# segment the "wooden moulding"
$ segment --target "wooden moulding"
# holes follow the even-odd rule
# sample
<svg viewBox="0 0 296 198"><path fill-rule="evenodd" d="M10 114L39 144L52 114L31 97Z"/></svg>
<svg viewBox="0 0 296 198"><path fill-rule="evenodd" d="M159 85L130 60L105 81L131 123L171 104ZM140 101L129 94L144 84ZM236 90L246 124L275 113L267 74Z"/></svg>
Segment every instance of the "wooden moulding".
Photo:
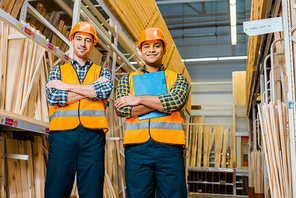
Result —
<svg viewBox="0 0 296 198"><path fill-rule="evenodd" d="M192 130L192 148L191 148L192 150L191 155L192 153L191 157L191 159L192 157L190 166L195 167L196 165L196 159L197 149L198 133L199 128L198 125L193 125ZM192 123L199 123L199 118L198 116L194 116L192 120Z"/></svg>
<svg viewBox="0 0 296 198"><path fill-rule="evenodd" d="M193 136L193 125L189 125L189 130L188 137L189 135L188 140L188 165L191 166L191 160L192 152ZM190 118L189 122L192 123L193 121L193 117L190 117Z"/></svg>
<svg viewBox="0 0 296 198"><path fill-rule="evenodd" d="M201 167L201 161L202 151L203 141L204 125L199 125L198 128L199 128L198 133L198 143L197 154L197 158L196 167ZM204 123L205 117L206 116L201 116L199 119L199 123Z"/></svg>
<svg viewBox="0 0 296 198"><path fill-rule="evenodd" d="M223 125L219 125L216 130L215 137L215 168L220 168L221 160L221 154L223 142L223 131L224 127Z"/></svg>
<svg viewBox="0 0 296 198"><path fill-rule="evenodd" d="M44 189L45 183L44 164L44 159L42 143L42 138L39 136L35 136L34 139L33 147L34 157L34 164L35 182L35 193L36 197L44 198Z"/></svg>
<svg viewBox="0 0 296 198"><path fill-rule="evenodd" d="M4 157L5 152L3 151L5 151L4 146L4 137L2 136L0 136L0 197L6 198L5 181L6 181L5 174L5 155Z"/></svg>
<svg viewBox="0 0 296 198"><path fill-rule="evenodd" d="M246 72L244 71L242 72L234 72L234 78L235 92L234 90L235 96L235 105L245 105L246 103L246 88L245 84L246 82Z"/></svg>

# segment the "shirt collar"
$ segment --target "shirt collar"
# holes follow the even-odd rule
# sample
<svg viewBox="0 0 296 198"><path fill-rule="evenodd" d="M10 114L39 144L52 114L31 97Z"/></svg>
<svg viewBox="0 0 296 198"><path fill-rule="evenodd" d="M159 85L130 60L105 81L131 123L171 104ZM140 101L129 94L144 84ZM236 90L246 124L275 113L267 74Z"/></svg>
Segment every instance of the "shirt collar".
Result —
<svg viewBox="0 0 296 198"><path fill-rule="evenodd" d="M158 71L165 71L166 69L163 65L163 63L158 69ZM144 64L144 66L142 70L144 73L149 73L146 68Z"/></svg>
<svg viewBox="0 0 296 198"><path fill-rule="evenodd" d="M93 63L92 62L90 59L88 60L84 63L85 64L81 66L81 68L89 66ZM77 61L73 59L71 63L73 64L71 65L78 66L76 67L80 66L78 62Z"/></svg>

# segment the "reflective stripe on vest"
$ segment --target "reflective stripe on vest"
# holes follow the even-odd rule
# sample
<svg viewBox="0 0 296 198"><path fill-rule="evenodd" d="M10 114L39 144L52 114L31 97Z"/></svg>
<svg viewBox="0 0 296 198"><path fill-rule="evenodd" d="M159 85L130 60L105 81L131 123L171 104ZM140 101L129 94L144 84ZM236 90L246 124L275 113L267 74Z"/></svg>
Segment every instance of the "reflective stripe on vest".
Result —
<svg viewBox="0 0 296 198"><path fill-rule="evenodd" d="M150 122L150 128L149 126L149 122L145 122L131 123L126 123L126 130L132 130L149 129L147 128L154 129L161 129L178 130L183 130L183 124L181 123L177 123L161 122L157 122L153 121L155 122Z"/></svg>
<svg viewBox="0 0 296 198"><path fill-rule="evenodd" d="M49 117L49 122L51 122L53 118L60 117L78 117L78 111L76 110L66 110L64 111L55 111L54 114ZM105 111L99 110L80 110L79 113L80 116L90 116L105 117Z"/></svg>

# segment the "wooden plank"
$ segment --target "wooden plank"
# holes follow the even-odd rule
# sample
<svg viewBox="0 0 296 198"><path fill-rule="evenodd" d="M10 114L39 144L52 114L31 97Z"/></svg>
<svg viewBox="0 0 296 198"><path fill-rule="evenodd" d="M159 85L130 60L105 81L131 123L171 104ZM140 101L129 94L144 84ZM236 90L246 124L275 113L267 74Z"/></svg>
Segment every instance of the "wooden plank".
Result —
<svg viewBox="0 0 296 198"><path fill-rule="evenodd" d="M23 160L20 160L20 164L21 178L22 194L22 198L29 198L29 189L28 180L27 165L27 161ZM19 154L26 154L25 149L25 141L18 141L19 145Z"/></svg>
<svg viewBox="0 0 296 198"><path fill-rule="evenodd" d="M34 166L35 184L35 196L37 197L44 198L45 177L44 174L44 167L43 163L44 159L42 142L42 138L39 136L35 136L34 139L33 149L34 155Z"/></svg>
<svg viewBox="0 0 296 198"><path fill-rule="evenodd" d="M7 56L8 40L8 35L9 27L8 25L4 23L1 30L1 46L2 54L0 54L1 58L0 63L0 85L1 88L0 93L0 109L4 109L5 107L6 88L6 79L7 61Z"/></svg>
<svg viewBox="0 0 296 198"><path fill-rule="evenodd" d="M5 11L6 11L6 10L8 6L11 1L9 0L2 0L1 5L0 3L0 8Z"/></svg>
<svg viewBox="0 0 296 198"><path fill-rule="evenodd" d="M223 131L224 127L223 125L219 125L218 127L217 125L217 129L215 135L215 168L220 168L221 164L221 153L223 138Z"/></svg>
<svg viewBox="0 0 296 198"><path fill-rule="evenodd" d="M246 72L244 71L242 72L234 72L234 84L235 92L234 90L235 96L235 105L246 105L246 85L245 87L246 79Z"/></svg>
<svg viewBox="0 0 296 198"><path fill-rule="evenodd" d="M7 161L8 178L7 182L8 190L8 196L11 198L17 198L18 196L19 184L16 182L20 181L19 177L20 175L16 172L19 167L19 161L15 159L9 159L5 160ZM11 139L6 139L6 149L7 153L12 154L17 154L18 152L18 146L15 146L15 140Z"/></svg>
<svg viewBox="0 0 296 198"><path fill-rule="evenodd" d="M25 40L23 39L13 39L15 40L10 40L8 43L8 48L7 55L8 53L7 63L10 67L7 67L7 78L11 82L6 84L6 93L5 110L9 111L13 111L16 98L18 93L16 92L18 91L16 88L19 82L20 78L21 69L22 65L21 65L23 57L22 55L23 53L23 49Z"/></svg>
<svg viewBox="0 0 296 198"><path fill-rule="evenodd" d="M11 15L12 17L16 18L24 2L24 0L16 0L16 1L12 10Z"/></svg>
<svg viewBox="0 0 296 198"><path fill-rule="evenodd" d="M102 54L95 48L91 51L90 55L90 59L96 64L102 66Z"/></svg>
<svg viewBox="0 0 296 198"><path fill-rule="evenodd" d="M228 133L229 129L227 128L224 129L223 140L223 146L222 159L221 168L226 168L226 159L227 153L228 143L228 139L229 135Z"/></svg>
<svg viewBox="0 0 296 198"><path fill-rule="evenodd" d="M35 189L34 178L33 161L32 143L31 141L25 141L25 152L28 156L29 154L29 158L27 162L27 169L28 169L27 173L28 181L29 197L31 198L35 198Z"/></svg>
<svg viewBox="0 0 296 198"><path fill-rule="evenodd" d="M231 126L230 139L230 146L229 157L228 164L228 168L233 168L233 157L234 159L233 152L233 146L234 142L233 135L233 126Z"/></svg>
<svg viewBox="0 0 296 198"><path fill-rule="evenodd" d="M197 161L196 165L197 167L201 167L201 161L202 151L203 137L204 129L204 125L199 125L198 128L199 126L198 141L197 157ZM201 116L199 119L199 123L204 123L205 116Z"/></svg>
<svg viewBox="0 0 296 198"><path fill-rule="evenodd" d="M2 136L0 136L0 197L6 198L5 187L6 187L5 184L6 180L5 173L5 155L4 157L5 152L4 147L5 149L4 144L4 137Z"/></svg>
<svg viewBox="0 0 296 198"><path fill-rule="evenodd" d="M192 153L191 166L194 167L196 166L196 160L197 148L198 132L199 128L198 125L193 125L193 135L192 139L193 139L192 149ZM193 123L199 123L199 118L198 116L194 116L193 119Z"/></svg>
<svg viewBox="0 0 296 198"><path fill-rule="evenodd" d="M193 125L189 125L189 134L188 141L189 139L188 148L188 163L189 167L191 164L192 152L193 136ZM190 117L190 121L188 122L193 123L193 117Z"/></svg>
<svg viewBox="0 0 296 198"><path fill-rule="evenodd" d="M15 3L15 0L10 0L8 5L5 10L6 12L10 14L12 11L13 7Z"/></svg>

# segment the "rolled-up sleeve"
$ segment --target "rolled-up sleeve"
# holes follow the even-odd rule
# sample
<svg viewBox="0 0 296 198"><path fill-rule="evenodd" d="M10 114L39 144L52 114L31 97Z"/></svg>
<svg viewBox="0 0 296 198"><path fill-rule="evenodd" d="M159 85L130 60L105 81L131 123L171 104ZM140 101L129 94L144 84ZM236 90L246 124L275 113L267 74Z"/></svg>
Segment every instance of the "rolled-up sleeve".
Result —
<svg viewBox="0 0 296 198"><path fill-rule="evenodd" d="M115 101L120 98L126 96L130 93L130 90L128 82L128 75L122 77L117 85L116 90L115 97ZM131 116L131 114L132 106L126 106L122 108L117 108L117 110L119 113L127 118L130 118Z"/></svg>
<svg viewBox="0 0 296 198"><path fill-rule="evenodd" d="M108 79L110 79L106 82L95 82L91 84L91 85L95 91L96 95L94 98L95 99L105 99L109 98L111 92L113 88L113 83L111 77L110 71L107 68L103 67L101 72L100 77L104 77Z"/></svg>
<svg viewBox="0 0 296 198"><path fill-rule="evenodd" d="M159 95L159 98L164 108L164 111L162 112L168 113L176 111L182 109L185 104L187 98L189 86L189 84L185 76L181 74L178 74L177 80L173 87L171 88L170 93L161 95Z"/></svg>
<svg viewBox="0 0 296 198"><path fill-rule="evenodd" d="M68 91L62 91L57 89L51 88L46 88L47 98L48 103L53 106L55 105L64 106L66 105L67 101ZM48 77L47 83L51 80L61 80L61 77L60 68L58 65L54 67L50 72L49 79Z"/></svg>

